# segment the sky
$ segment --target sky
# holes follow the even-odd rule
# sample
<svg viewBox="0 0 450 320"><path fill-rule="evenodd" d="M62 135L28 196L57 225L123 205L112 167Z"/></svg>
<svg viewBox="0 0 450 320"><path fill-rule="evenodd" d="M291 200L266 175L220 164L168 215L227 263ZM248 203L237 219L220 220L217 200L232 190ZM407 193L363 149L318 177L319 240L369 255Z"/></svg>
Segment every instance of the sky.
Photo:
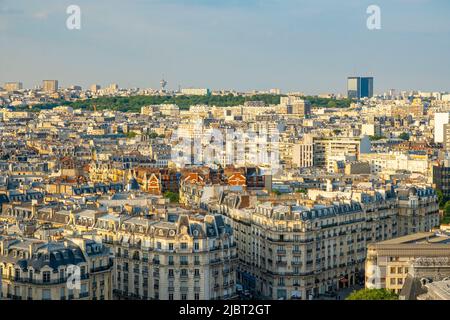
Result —
<svg viewBox="0 0 450 320"><path fill-rule="evenodd" d="M400 90L450 91L450 1L446 0L155 0L0 0L0 86L6 81L21 81L28 89L41 84L43 79L58 79L61 86L80 85L85 87L97 82L103 86L116 82L121 87L158 88L162 76L168 81L168 88L191 87L218 89L257 90L280 88L283 92L296 91L312 94L329 93L344 93L346 89L346 77L356 75L375 77L375 92L380 93L392 88ZM81 8L81 30L70 30L66 27L67 7L74 4ZM381 10L381 30L369 30L366 25L369 15L366 11L369 5L378 5Z"/></svg>

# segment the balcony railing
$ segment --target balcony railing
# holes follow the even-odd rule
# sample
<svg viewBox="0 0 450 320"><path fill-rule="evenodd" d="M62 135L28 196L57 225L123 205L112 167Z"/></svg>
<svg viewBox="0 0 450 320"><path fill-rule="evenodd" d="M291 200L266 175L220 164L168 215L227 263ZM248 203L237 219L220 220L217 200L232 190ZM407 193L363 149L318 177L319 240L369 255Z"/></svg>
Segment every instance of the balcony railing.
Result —
<svg viewBox="0 0 450 320"><path fill-rule="evenodd" d="M221 262L221 259L219 258L215 258L217 259L212 259L210 260L210 264L216 264Z"/></svg>
<svg viewBox="0 0 450 320"><path fill-rule="evenodd" d="M93 273L101 272L110 270L113 266L113 264L111 261L109 264L105 266L101 266L93 268L90 269L90 272Z"/></svg>
<svg viewBox="0 0 450 320"><path fill-rule="evenodd" d="M28 277L23 277L7 276L3 275L2 278L4 280L8 280L13 282L30 284L41 285L55 285L67 283L70 279L69 277L54 279L45 280L41 279L32 279ZM89 274L85 274L80 276L80 280L84 280L89 279Z"/></svg>
<svg viewBox="0 0 450 320"><path fill-rule="evenodd" d="M278 267L285 267L287 266L287 262L285 261L277 261L276 264Z"/></svg>

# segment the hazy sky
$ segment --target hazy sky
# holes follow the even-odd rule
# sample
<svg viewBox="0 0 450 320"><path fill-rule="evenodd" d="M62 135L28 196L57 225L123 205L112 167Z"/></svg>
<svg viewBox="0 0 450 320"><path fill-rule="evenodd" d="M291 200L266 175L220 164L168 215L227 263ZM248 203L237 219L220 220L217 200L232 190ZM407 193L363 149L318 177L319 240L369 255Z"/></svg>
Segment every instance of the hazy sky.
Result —
<svg viewBox="0 0 450 320"><path fill-rule="evenodd" d="M41 83L41 79L59 79L62 86L118 83L122 87L158 87L163 73L171 88L186 87L208 87L212 89L239 89L243 90L276 88L314 93L331 92L344 92L346 88L346 77L350 75L371 75L375 77L375 92L381 92L389 88L450 91L450 0L186 0L0 0L0 81L22 81L27 88ZM80 5L82 12L82 30L71 30L66 29L66 7L72 4ZM382 30L372 32L366 28L367 7L372 4L381 6Z"/></svg>

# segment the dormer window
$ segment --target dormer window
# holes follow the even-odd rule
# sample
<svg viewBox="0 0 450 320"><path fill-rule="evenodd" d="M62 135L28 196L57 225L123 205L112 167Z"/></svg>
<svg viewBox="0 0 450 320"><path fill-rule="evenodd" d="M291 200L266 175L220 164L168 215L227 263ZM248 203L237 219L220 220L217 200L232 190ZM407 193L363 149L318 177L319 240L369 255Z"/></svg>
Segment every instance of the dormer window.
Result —
<svg viewBox="0 0 450 320"><path fill-rule="evenodd" d="M43 274L43 283L50 283L50 276L51 276L49 271L44 271Z"/></svg>

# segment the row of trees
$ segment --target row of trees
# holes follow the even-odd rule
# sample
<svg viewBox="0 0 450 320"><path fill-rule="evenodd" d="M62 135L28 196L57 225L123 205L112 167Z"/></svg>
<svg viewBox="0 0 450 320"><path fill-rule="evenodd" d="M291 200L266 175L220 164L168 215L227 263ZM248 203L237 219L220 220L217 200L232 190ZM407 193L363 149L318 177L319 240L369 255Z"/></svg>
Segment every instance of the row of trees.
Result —
<svg viewBox="0 0 450 320"><path fill-rule="evenodd" d="M30 108L26 107L17 107L16 110L26 110L37 111L45 109L51 109L59 105L70 106L76 109L84 109L93 110L95 105L97 110L115 110L125 112L140 112L141 107L147 105L174 104L178 105L182 110L187 109L193 105L204 105L224 107L241 105L248 101L262 101L269 105L279 104L281 95L273 95L265 94L249 96L234 95L231 94L222 96L207 95L203 96L143 96L121 97L102 97L80 101L60 101L56 103L52 103L37 105ZM321 107L325 108L329 107L346 108L350 106L352 100L348 99L342 99L322 98L310 96L304 98L312 103L312 107Z"/></svg>
<svg viewBox="0 0 450 320"><path fill-rule="evenodd" d="M386 139L386 136L380 135L374 135L376 136L371 136L368 138L372 141L376 141L384 139ZM407 132L404 132L399 135L400 140L401 139L409 142L410 136Z"/></svg>

